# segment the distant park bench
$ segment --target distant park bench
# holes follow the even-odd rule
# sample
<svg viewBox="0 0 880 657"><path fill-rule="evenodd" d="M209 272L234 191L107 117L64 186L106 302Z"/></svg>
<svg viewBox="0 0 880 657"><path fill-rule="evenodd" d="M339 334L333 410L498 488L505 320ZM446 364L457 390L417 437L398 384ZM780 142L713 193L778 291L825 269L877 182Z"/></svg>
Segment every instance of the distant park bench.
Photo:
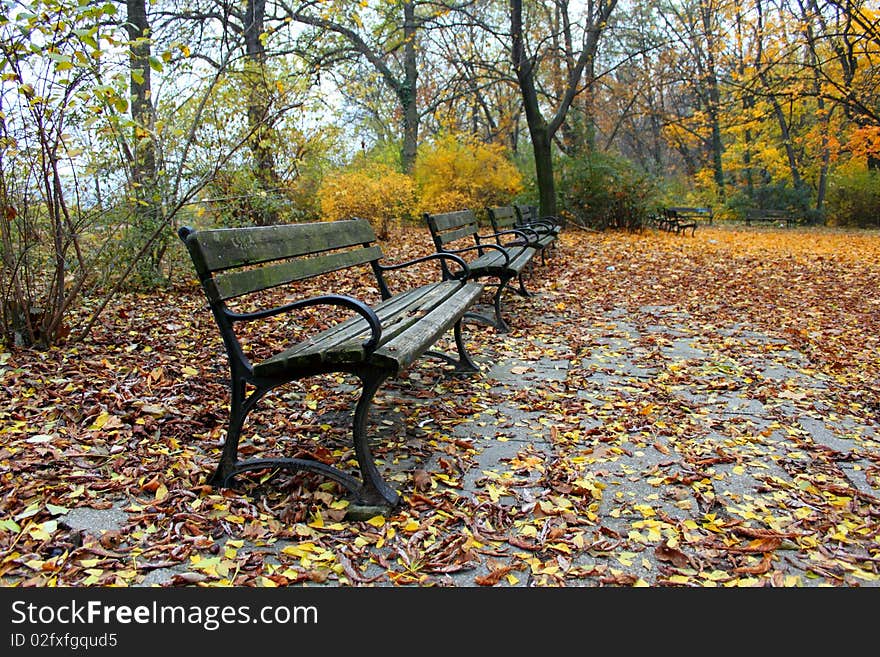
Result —
<svg viewBox="0 0 880 657"><path fill-rule="evenodd" d="M516 277L519 284L516 293L524 297L530 297L531 293L525 288L524 276L538 250L522 241L523 232L506 233L499 242L496 232L483 233L475 213L469 209L448 212L423 214L437 253L450 253L465 257L468 266L469 276L475 280L488 279L495 290L493 299L494 317L470 312L467 317L496 328L499 332L507 333L510 329L502 314L502 296L509 283ZM441 264L445 277L451 276L445 265Z"/></svg>
<svg viewBox="0 0 880 657"><path fill-rule="evenodd" d="M712 225L714 218L713 210L711 207L677 206L673 206L665 208L669 211L673 212L680 221L685 222L689 221L702 222Z"/></svg>
<svg viewBox="0 0 880 657"><path fill-rule="evenodd" d="M700 221L712 222L712 208L682 207L665 207L660 210L659 213L653 216L652 222L656 227L666 231L681 234L690 230L693 237Z"/></svg>
<svg viewBox="0 0 880 657"><path fill-rule="evenodd" d="M695 233L696 229L701 223L712 224L714 219L713 211L711 207L688 206L671 206L663 209L664 218L662 227L673 232L683 233L690 229L692 237Z"/></svg>
<svg viewBox="0 0 880 657"><path fill-rule="evenodd" d="M750 226L754 223L758 223L762 222L769 223L780 224L784 223L786 227L791 227L797 219L796 213L791 210L770 209L760 208L748 208L745 214L745 223Z"/></svg>
<svg viewBox="0 0 880 657"><path fill-rule="evenodd" d="M542 263L546 263L546 249L551 248L557 239L557 233L538 225L533 226L520 223L518 214L513 206L497 206L485 208L499 244L505 239L515 235L514 240L522 239L523 243L536 249L541 253Z"/></svg>
<svg viewBox="0 0 880 657"><path fill-rule="evenodd" d="M395 264L385 264L371 225L363 219L341 221L202 230L181 227L178 234L187 248L225 346L230 373L231 398L225 443L218 465L208 484L228 488L236 475L249 471L285 469L315 471L343 485L352 495L349 511L371 515L395 508L401 498L382 478L372 457L368 432L368 412L375 394L386 379L399 374L424 354L444 359L458 372L479 371L467 353L461 333L462 319L483 292L484 284L471 280L469 267L458 254L438 253ZM352 420L352 441L360 479L313 457L239 459L239 443L245 418L266 393L291 381L332 372L348 372L360 379L361 391ZM354 272L360 268L372 269L381 301L372 305L351 296L329 292L307 298L298 297L294 283L347 271ZM322 325L314 331L292 329L296 334L280 336L286 347L252 364L246 349L267 325L252 323L278 316L293 317L306 307L318 307ZM393 294L386 281L386 273L430 260L438 260L449 275ZM458 352L458 357L432 350L437 340L451 330ZM258 331L241 332L239 325L253 325Z"/></svg>

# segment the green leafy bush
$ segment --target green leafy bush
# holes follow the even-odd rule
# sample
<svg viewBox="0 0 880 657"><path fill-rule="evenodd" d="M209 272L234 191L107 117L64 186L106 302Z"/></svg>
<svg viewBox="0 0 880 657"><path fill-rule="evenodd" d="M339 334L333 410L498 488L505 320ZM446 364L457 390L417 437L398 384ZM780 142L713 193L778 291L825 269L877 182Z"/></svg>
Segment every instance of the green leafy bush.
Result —
<svg viewBox="0 0 880 657"><path fill-rule="evenodd" d="M282 186L275 190L266 190L264 184L259 181L252 171L246 168L221 170L210 181L205 189L206 204L218 225L229 226L254 225L267 225L277 223L286 223L304 219L293 212L293 205L287 194L288 190Z"/></svg>
<svg viewBox="0 0 880 657"><path fill-rule="evenodd" d="M749 194L746 190L740 190L729 197L725 205L731 216L740 219L745 219L747 209L756 208L774 210L787 210L794 211L806 223L821 223L821 218L811 206L810 190L806 188L796 189L786 182L755 186Z"/></svg>
<svg viewBox="0 0 880 657"><path fill-rule="evenodd" d="M657 189L654 181L634 167L626 160L610 154L594 152L580 158L569 158L560 161L557 174L558 212L569 220L579 225L596 229L616 228L636 231L643 226L648 215L656 205Z"/></svg>
<svg viewBox="0 0 880 657"><path fill-rule="evenodd" d="M848 173L835 175L829 182L826 204L829 225L868 227L880 228L880 170L865 170L860 172Z"/></svg>

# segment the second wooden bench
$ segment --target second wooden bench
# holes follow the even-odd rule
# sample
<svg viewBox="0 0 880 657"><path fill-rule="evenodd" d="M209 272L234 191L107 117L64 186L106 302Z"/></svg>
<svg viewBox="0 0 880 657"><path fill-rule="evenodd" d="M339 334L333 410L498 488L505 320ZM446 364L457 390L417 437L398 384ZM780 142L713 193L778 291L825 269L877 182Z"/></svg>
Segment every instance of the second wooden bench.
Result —
<svg viewBox="0 0 880 657"><path fill-rule="evenodd" d="M537 250L521 241L527 237L520 231L509 232L510 239L498 241L499 235L494 232L482 233L478 219L471 209L424 215L437 252L454 254L465 257L472 280L489 279L495 288L493 300L494 316L490 317L477 313L469 313L469 317L494 327L501 332L508 332L510 328L502 314L502 296L512 279L518 279L517 294L526 297L531 296L525 286L523 277ZM453 276L445 264L441 264L446 278Z"/></svg>

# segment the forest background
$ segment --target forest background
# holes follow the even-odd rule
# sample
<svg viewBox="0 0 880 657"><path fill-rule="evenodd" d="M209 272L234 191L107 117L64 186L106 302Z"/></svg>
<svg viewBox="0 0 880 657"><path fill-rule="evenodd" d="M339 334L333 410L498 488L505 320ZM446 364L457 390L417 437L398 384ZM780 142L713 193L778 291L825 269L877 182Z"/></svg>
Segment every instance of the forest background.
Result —
<svg viewBox="0 0 880 657"><path fill-rule="evenodd" d="M134 0L100 3L72 0L0 0L0 201L2 340L7 346L49 346L86 335L116 293L170 285L178 266L175 227L185 224L202 227L366 217L384 238L392 224L420 222L421 213L524 202L588 229L637 228L662 204L710 205L720 222L740 220L746 207L794 209L807 223L869 227L880 223L880 14L876 0L799 0L543 1L311 0Z"/></svg>

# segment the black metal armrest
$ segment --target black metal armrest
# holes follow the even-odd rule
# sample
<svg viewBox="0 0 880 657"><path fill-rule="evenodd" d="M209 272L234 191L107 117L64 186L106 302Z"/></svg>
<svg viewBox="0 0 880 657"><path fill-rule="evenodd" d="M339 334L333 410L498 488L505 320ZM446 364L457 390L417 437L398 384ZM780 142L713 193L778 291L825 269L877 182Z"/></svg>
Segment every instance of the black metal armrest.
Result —
<svg viewBox="0 0 880 657"><path fill-rule="evenodd" d="M263 319L289 312L296 309L320 305L335 305L345 307L355 311L367 321L371 331L371 337L362 344L363 348L369 353L373 351L378 344L382 334L381 322L373 309L358 299L346 295L328 294L304 299L280 306L250 313L244 313L226 312L229 319L237 322Z"/></svg>
<svg viewBox="0 0 880 657"><path fill-rule="evenodd" d="M526 242L535 241L540 238L540 234L530 226L520 226L516 228L500 231L498 235L514 234L522 237Z"/></svg>
<svg viewBox="0 0 880 657"><path fill-rule="evenodd" d="M467 252L476 250L480 251L484 249L492 249L500 251L505 258L505 266L510 265L510 256L506 249L502 246L494 243L482 244L474 245L457 249L444 249L443 253L450 253L454 254Z"/></svg>
<svg viewBox="0 0 880 657"><path fill-rule="evenodd" d="M378 268L383 271L390 271L404 268L418 263L436 259L446 260L450 260L461 266L462 272L457 276L462 279L466 279L470 277L470 269L464 259L447 250L446 252L438 252L406 261L401 262L388 265L377 264Z"/></svg>

